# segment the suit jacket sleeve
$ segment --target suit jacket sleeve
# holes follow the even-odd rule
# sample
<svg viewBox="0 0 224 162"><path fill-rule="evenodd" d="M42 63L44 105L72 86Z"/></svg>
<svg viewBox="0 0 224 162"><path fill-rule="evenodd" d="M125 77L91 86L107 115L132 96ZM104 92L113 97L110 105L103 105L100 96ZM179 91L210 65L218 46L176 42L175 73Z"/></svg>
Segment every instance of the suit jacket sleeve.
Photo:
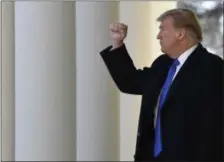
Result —
<svg viewBox="0 0 224 162"><path fill-rule="evenodd" d="M160 65L160 61L159 61L162 56L162 55L154 61L151 67L146 67L142 69L136 69L132 60L126 48L125 44L119 48L113 50L109 50L113 47L111 46L107 47L107 48L100 52L101 55L104 61L109 72L120 91L125 93L142 95L144 89L144 85L147 78L151 78L155 76L156 70Z"/></svg>

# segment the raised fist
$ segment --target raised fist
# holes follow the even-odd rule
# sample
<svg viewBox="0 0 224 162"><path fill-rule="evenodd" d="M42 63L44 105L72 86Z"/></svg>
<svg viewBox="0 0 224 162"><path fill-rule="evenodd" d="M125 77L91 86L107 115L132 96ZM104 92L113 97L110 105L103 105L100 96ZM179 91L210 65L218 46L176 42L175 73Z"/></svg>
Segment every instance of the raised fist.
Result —
<svg viewBox="0 0 224 162"><path fill-rule="evenodd" d="M118 47L123 44L123 40L126 38L127 34L128 26L122 23L113 23L109 25L110 35L110 39L111 37L112 44L114 48Z"/></svg>

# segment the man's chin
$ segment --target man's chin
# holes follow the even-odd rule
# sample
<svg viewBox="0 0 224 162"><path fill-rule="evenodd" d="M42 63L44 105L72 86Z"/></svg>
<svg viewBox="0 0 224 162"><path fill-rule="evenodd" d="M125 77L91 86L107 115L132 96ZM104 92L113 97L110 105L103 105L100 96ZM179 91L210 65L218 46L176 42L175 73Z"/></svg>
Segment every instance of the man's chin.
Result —
<svg viewBox="0 0 224 162"><path fill-rule="evenodd" d="M165 49L161 47L161 51L162 53L167 55L168 57L172 58L172 57L169 53L169 52L165 50Z"/></svg>
<svg viewBox="0 0 224 162"><path fill-rule="evenodd" d="M163 47L161 47L161 51L162 53L166 53Z"/></svg>

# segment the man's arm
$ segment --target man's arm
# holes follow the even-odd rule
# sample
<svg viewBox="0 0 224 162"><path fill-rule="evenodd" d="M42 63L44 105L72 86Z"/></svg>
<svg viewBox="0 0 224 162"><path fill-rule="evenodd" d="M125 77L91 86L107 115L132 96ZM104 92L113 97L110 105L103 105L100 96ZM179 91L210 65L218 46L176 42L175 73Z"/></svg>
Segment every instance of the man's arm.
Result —
<svg viewBox="0 0 224 162"><path fill-rule="evenodd" d="M109 47L100 52L101 55L105 63L108 70L117 86L121 92L125 93L142 95L144 88L145 83L147 80L147 78L152 78L156 72L158 70L156 70L158 66L158 62L162 56L161 56L152 64L151 68L147 67L143 69L136 69L132 60L126 48L125 44L124 43L121 47L114 49L111 50L112 46Z"/></svg>
<svg viewBox="0 0 224 162"><path fill-rule="evenodd" d="M137 94L142 95L144 87L145 84L148 78L154 78L157 71L155 70L159 67L157 62L159 62L159 66L160 65L164 66L163 63L160 64L160 58L167 58L161 56L152 64L151 68L144 68L143 70L139 69L136 69L132 60L130 56L127 51L124 41L127 35L128 26L124 24L120 23L113 23L109 25L110 36L112 44L112 45L100 52L101 55L114 81L120 90L122 92L132 94Z"/></svg>

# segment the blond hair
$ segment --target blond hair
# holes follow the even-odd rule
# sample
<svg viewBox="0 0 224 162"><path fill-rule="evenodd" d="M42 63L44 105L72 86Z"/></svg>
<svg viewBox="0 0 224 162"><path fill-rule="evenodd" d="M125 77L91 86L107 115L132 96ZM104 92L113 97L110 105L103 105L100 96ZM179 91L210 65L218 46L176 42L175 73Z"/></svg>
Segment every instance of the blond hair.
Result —
<svg viewBox="0 0 224 162"><path fill-rule="evenodd" d="M157 21L162 21L167 17L173 17L174 27L179 28L186 28L188 31L189 36L190 36L196 39L200 42L201 42L203 38L202 37L202 30L200 24L196 15L193 11L192 11L188 9L179 8L175 9L172 9L167 11L160 15L157 19Z"/></svg>

